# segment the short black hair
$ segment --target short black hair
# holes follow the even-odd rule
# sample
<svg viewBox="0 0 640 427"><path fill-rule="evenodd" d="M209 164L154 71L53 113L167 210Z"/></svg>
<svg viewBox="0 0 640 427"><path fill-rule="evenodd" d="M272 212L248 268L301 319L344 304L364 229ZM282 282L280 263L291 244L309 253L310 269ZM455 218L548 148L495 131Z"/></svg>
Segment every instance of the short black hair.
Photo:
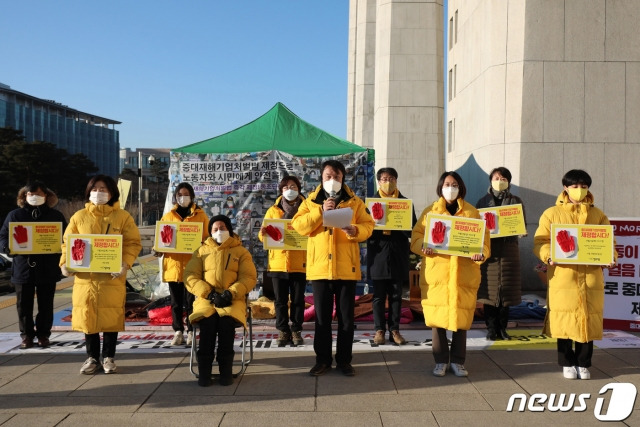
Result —
<svg viewBox="0 0 640 427"><path fill-rule="evenodd" d="M436 191L438 196L442 198L442 188L446 177L451 176L457 181L459 188L458 198L464 199L466 192L466 187L462 179L458 173L454 171L443 172L438 182Z"/></svg>
<svg viewBox="0 0 640 427"><path fill-rule="evenodd" d="M112 177L102 174L98 174L91 178L86 188L85 193L85 199L89 201L90 194L92 189L98 181L102 181L105 185L111 195L110 200L106 203L110 206L114 206L112 205L120 199L120 193L116 181Z"/></svg>
<svg viewBox="0 0 640 427"><path fill-rule="evenodd" d="M229 232L230 236L233 237L234 235L233 229L230 218L224 215L216 215L210 219L208 229L209 236L211 236L211 230L215 222L220 221L224 222L226 227Z"/></svg>
<svg viewBox="0 0 640 427"><path fill-rule="evenodd" d="M332 169L337 172L341 172L343 176L343 180L345 179L346 175L346 170L344 164L337 160L328 160L324 162L323 162L321 166L321 174L328 166Z"/></svg>
<svg viewBox="0 0 640 427"><path fill-rule="evenodd" d="M569 187L573 185L584 184L591 188L592 181L591 177L586 171L578 169L574 169L569 171L563 176L562 181L563 186Z"/></svg>
<svg viewBox="0 0 640 427"><path fill-rule="evenodd" d="M278 190L281 195L284 186L289 182L287 181L294 181L294 182L297 186L300 192L302 189L301 184L298 178L294 176L286 176L279 182L278 189Z"/></svg>
<svg viewBox="0 0 640 427"><path fill-rule="evenodd" d="M503 167L497 167L492 170L489 175L489 180L491 183L493 175L497 172L501 174L504 178L506 178L509 183L511 183L512 177L511 173L510 172L507 168Z"/></svg>
<svg viewBox="0 0 640 427"><path fill-rule="evenodd" d="M181 182L183 183L178 184L174 192L173 199L174 197L174 202L177 202L178 193L181 189L186 188L189 192L192 202L195 202L195 194L193 188L190 184L186 182Z"/></svg>
<svg viewBox="0 0 640 427"><path fill-rule="evenodd" d="M396 170L395 169L390 167L385 167L387 168L382 168L377 171L376 178L379 181L382 174L386 173L392 176L396 179L398 178L398 174Z"/></svg>
<svg viewBox="0 0 640 427"><path fill-rule="evenodd" d="M25 187L26 191L32 193L38 191L38 189L42 190L43 192L47 194L50 192L46 186L40 181L32 181L34 182L27 183Z"/></svg>

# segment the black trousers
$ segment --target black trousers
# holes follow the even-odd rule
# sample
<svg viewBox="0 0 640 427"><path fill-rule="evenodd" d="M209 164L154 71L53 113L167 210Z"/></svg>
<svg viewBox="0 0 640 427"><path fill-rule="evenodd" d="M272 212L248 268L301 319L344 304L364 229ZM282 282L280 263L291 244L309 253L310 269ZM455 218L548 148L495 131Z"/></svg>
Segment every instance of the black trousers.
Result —
<svg viewBox="0 0 640 427"><path fill-rule="evenodd" d="M432 350L435 362L438 363L451 363L464 364L466 357L466 344L467 330L460 330L453 332L452 337L451 348L449 348L446 332L447 330L443 328L432 328Z"/></svg>
<svg viewBox="0 0 640 427"><path fill-rule="evenodd" d="M188 320L193 311L193 304L196 296L186 290L183 282L168 282L170 291L172 319L172 327L174 331L179 331L184 332L184 326L183 319L185 308L187 313L186 318L187 330L192 332L193 328Z"/></svg>
<svg viewBox="0 0 640 427"><path fill-rule="evenodd" d="M289 279L272 277L272 282L275 295L276 328L280 331L286 332L295 331L301 331L304 320L304 315L305 305L304 294L306 286L306 277L305 273L289 273ZM289 295L291 295L291 304L289 308ZM289 325L289 320L291 320L291 328Z"/></svg>
<svg viewBox="0 0 640 427"><path fill-rule="evenodd" d="M506 329L508 324L509 312L509 307L501 305L497 306L484 304L483 310L484 310L485 323L487 327L487 329L491 329L497 331Z"/></svg>
<svg viewBox="0 0 640 427"><path fill-rule="evenodd" d="M338 365L351 363L354 332L354 316L356 281L336 280L317 280L312 282L315 310L315 326L314 349L316 356L316 363L332 365L332 315L335 297L336 314L338 321L336 360Z"/></svg>
<svg viewBox="0 0 640 427"><path fill-rule="evenodd" d="M216 311L212 316L202 319L198 323L200 330L200 336L199 345L197 353L199 363L212 363L214 359L214 352L216 345L216 338L218 342L218 346L216 358L220 365L232 363L235 352L233 347L235 335L236 320L229 316L220 316Z"/></svg>
<svg viewBox="0 0 640 427"><path fill-rule="evenodd" d="M385 330L385 323L388 325L388 331L399 330L402 299L402 285L391 279L386 280L373 280L374 291L373 292L373 301L372 305L374 318L374 326L375 330ZM385 303L388 296L389 303L389 311L387 321L385 322Z"/></svg>
<svg viewBox="0 0 640 427"><path fill-rule="evenodd" d="M16 305L21 336L23 339L27 337L32 338L38 337L43 338L48 338L51 334L51 330L53 322L53 306L56 284L54 281L49 283L38 283L14 284L16 292ZM34 307L34 298L37 291L37 296L38 312L34 321L33 315Z"/></svg>
<svg viewBox="0 0 640 427"><path fill-rule="evenodd" d="M93 358L99 362L101 353L103 358L108 357L114 358L116 350L118 332L103 332L103 339L102 352L100 352L100 338L99 333L91 334L85 334L86 348L87 355Z"/></svg>
<svg viewBox="0 0 640 427"><path fill-rule="evenodd" d="M576 342L570 339L563 339L557 338L558 364L563 367L570 366L575 366L587 368L591 366L591 361L593 353L593 340L585 343ZM573 348L575 343L575 351Z"/></svg>

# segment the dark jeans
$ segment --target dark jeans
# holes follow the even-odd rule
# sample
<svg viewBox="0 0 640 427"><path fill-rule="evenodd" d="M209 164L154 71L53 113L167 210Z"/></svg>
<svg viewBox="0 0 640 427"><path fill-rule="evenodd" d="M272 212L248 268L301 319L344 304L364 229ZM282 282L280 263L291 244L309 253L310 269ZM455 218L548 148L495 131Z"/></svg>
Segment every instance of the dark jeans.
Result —
<svg viewBox="0 0 640 427"><path fill-rule="evenodd" d="M236 320L229 316L220 316L216 311L212 316L202 319L198 323L200 330L200 337L198 350L197 354L199 363L212 363L214 356L214 351L216 344L216 338L218 341L217 360L219 364L232 363L235 352L233 347L235 334Z"/></svg>
<svg viewBox="0 0 640 427"><path fill-rule="evenodd" d="M304 320L304 315L305 305L304 294L306 286L306 275L303 273L289 273L289 279L273 277L272 280L275 296L276 329L283 332L301 331ZM289 295L291 295L291 303L289 308ZM289 327L289 318L291 318L291 327ZM291 315L289 317L289 309Z"/></svg>
<svg viewBox="0 0 640 427"><path fill-rule="evenodd" d="M374 288L372 305L374 318L374 326L375 330L385 330L385 303L388 295L389 305L389 310L387 322L389 331L399 330L400 322L400 316L402 301L402 285L391 279L386 280L373 280L373 284Z"/></svg>
<svg viewBox="0 0 640 427"><path fill-rule="evenodd" d="M354 332L354 314L356 285L356 281L334 280L311 281L315 308L315 326L314 349L316 356L316 363L332 365L332 315L335 295L336 314L338 321L336 360L338 365L351 363Z"/></svg>
<svg viewBox="0 0 640 427"><path fill-rule="evenodd" d="M32 338L49 338L53 322L53 306L56 284L56 282L50 283L42 283L14 284L16 292L16 306L18 315L19 327L20 332L23 339L27 337ZM33 317L34 305L34 297L37 291L37 296L38 312L35 319L35 330Z"/></svg>
<svg viewBox="0 0 640 427"><path fill-rule="evenodd" d="M168 282L170 291L172 319L172 327L174 331L184 331L184 325L183 320L185 307L187 313L186 317L187 331L192 331L193 329L189 321L189 316L193 311L193 303L195 299L195 296L186 290L183 282Z"/></svg>
<svg viewBox="0 0 640 427"><path fill-rule="evenodd" d="M91 334L85 334L86 348L87 355L99 361L101 353L103 358L108 357L114 358L116 350L118 332L104 332L103 337L102 354L100 351L100 338L99 333Z"/></svg>
<svg viewBox="0 0 640 427"><path fill-rule="evenodd" d="M593 340L586 343L575 342L569 339L563 339L557 338L558 364L561 366L575 366L587 368L591 366L591 361L593 353ZM573 345L575 343L575 350L574 352Z"/></svg>
<svg viewBox="0 0 640 427"><path fill-rule="evenodd" d="M446 335L446 329L442 328L432 328L432 350L434 357L436 363L451 363L464 364L466 357L466 342L467 330L460 330L453 332L452 336L451 349L449 347Z"/></svg>
<svg viewBox="0 0 640 427"><path fill-rule="evenodd" d="M507 328L509 315L509 306L497 306L484 304L483 310L484 310L485 323L487 327L487 329L491 329L495 331L505 330Z"/></svg>

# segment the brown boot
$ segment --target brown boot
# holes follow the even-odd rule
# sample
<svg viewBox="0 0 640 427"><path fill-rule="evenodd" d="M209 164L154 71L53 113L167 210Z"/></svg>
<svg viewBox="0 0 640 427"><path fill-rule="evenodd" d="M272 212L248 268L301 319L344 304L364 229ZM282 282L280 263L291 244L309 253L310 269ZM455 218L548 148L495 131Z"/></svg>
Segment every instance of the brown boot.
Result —
<svg viewBox="0 0 640 427"><path fill-rule="evenodd" d="M291 333L292 332L287 332L279 331L279 335L276 341L278 347L284 347L289 343L290 343L292 338Z"/></svg>
<svg viewBox="0 0 640 427"><path fill-rule="evenodd" d="M294 346L304 345L304 341L301 334L301 331L292 331L292 341Z"/></svg>
<svg viewBox="0 0 640 427"><path fill-rule="evenodd" d="M406 344L406 341L400 333L399 330L393 330L395 331L391 331L391 339L394 343L398 345L402 345Z"/></svg>
<svg viewBox="0 0 640 427"><path fill-rule="evenodd" d="M374 337L373 342L374 344L381 345L385 344L386 340L385 339L385 331L381 330L377 330Z"/></svg>

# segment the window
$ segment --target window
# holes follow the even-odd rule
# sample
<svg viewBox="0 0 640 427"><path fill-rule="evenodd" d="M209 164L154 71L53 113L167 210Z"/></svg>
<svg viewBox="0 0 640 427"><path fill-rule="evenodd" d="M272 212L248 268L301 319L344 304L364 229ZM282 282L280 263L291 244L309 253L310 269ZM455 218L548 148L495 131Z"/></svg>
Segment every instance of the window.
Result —
<svg viewBox="0 0 640 427"><path fill-rule="evenodd" d="M448 36L449 42L449 50L452 49L453 45L453 39L454 33L453 35L454 25L454 20L452 16L449 21L449 32Z"/></svg>
<svg viewBox="0 0 640 427"><path fill-rule="evenodd" d="M452 73L453 73L452 69L450 69L448 75L448 100L451 101L452 99L452 81L453 83L452 77Z"/></svg>
<svg viewBox="0 0 640 427"><path fill-rule="evenodd" d="M454 43L457 43L458 29L458 9L457 11L456 9L454 17L455 16L454 22L455 30L454 35L455 33L455 38Z"/></svg>
<svg viewBox="0 0 640 427"><path fill-rule="evenodd" d="M458 64L454 65L453 74L453 96L455 99L455 97L457 93L457 65Z"/></svg>

